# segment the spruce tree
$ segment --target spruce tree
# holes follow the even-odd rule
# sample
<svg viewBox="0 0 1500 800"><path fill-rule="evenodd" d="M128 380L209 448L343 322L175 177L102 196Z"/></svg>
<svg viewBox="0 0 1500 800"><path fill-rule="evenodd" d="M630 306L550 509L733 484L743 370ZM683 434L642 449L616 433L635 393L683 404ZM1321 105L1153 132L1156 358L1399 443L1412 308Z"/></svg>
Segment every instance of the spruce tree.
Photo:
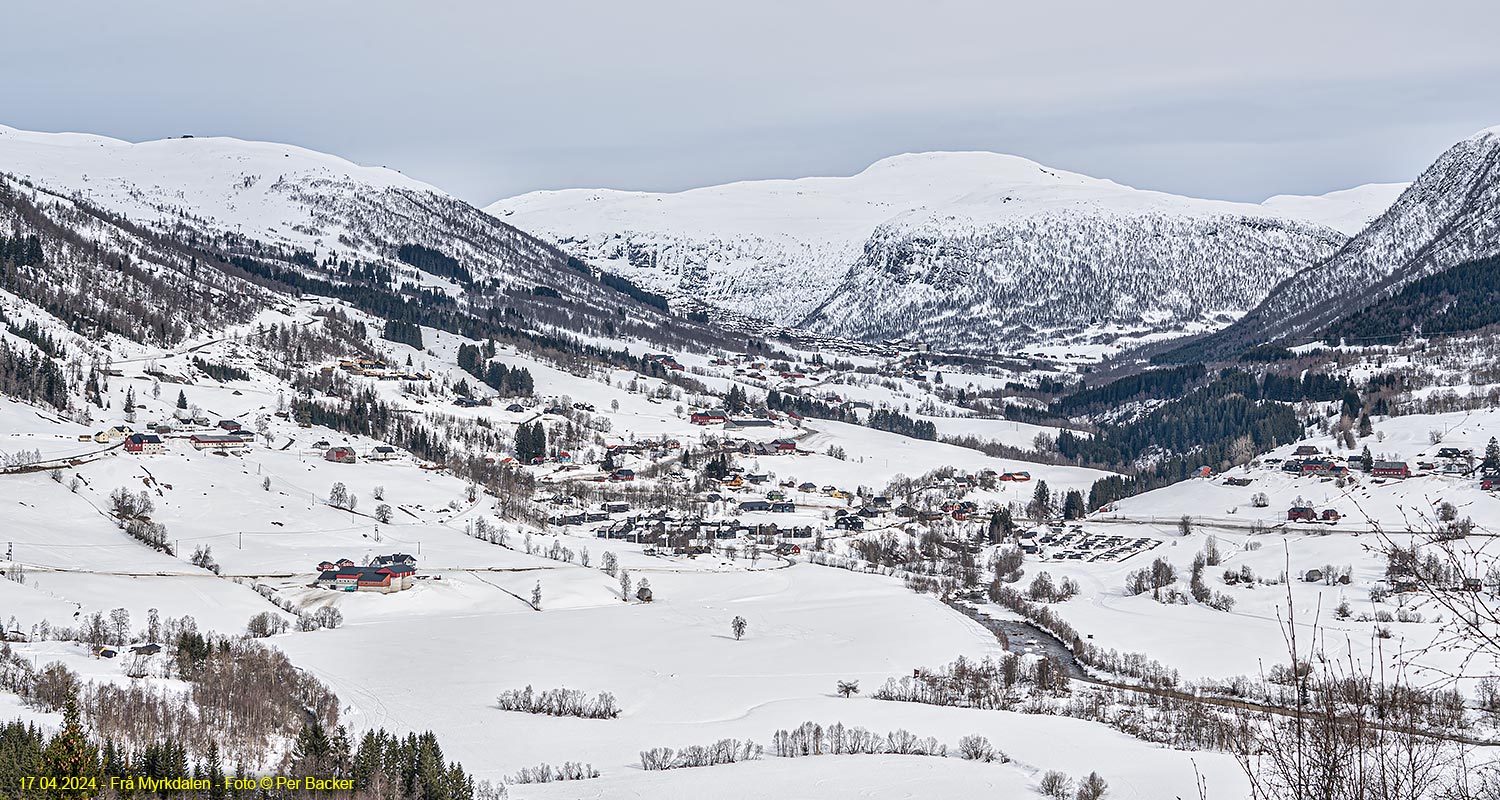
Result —
<svg viewBox="0 0 1500 800"><path fill-rule="evenodd" d="M91 742L79 719L80 715L76 700L69 698L64 707L64 726L49 742L43 754L41 774L45 777L57 779L60 788L65 778L91 778L97 781L100 776L99 750ZM52 791L52 796L64 800L84 800L93 796L97 793L86 786L75 785L70 789L57 788Z"/></svg>
<svg viewBox="0 0 1500 800"><path fill-rule="evenodd" d="M209 795L210 800L224 800L227 796L225 784L225 775L222 768L220 753L216 742L211 739L204 759L206 776L210 782Z"/></svg>

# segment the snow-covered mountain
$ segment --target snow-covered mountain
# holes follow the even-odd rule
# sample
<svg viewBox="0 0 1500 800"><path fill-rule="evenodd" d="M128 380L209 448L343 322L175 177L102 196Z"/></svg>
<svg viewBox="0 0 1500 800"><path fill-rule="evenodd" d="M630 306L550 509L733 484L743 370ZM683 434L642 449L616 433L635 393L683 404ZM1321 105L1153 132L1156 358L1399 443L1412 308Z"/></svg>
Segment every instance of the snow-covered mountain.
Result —
<svg viewBox="0 0 1500 800"><path fill-rule="evenodd" d="M561 260L555 250L532 237L505 226L434 187L385 168L361 166L338 157L293 146L220 137L171 139L134 143L89 134L29 132L0 125L0 171L54 196L86 200L90 204L158 232L193 232L231 242L238 239L326 260L331 256L357 262L390 263L416 283L433 283L392 258L399 245L416 244L436 248L462 262L478 277L529 286Z"/></svg>
<svg viewBox="0 0 1500 800"><path fill-rule="evenodd" d="M1189 357L1195 359L1277 339L1309 336L1420 279L1469 261L1500 255L1500 127L1483 130L1449 148L1378 218L1328 260L1300 270L1269 293L1264 302L1233 327L1193 347Z"/></svg>
<svg viewBox="0 0 1500 800"><path fill-rule="evenodd" d="M743 182L668 194L591 190L536 192L497 202L485 210L556 243L569 252L661 292L827 333L865 338L916 337L947 347L979 349L999 341L1034 342L1071 334L1155 334L1224 326L1262 299L1268 286L1335 251L1347 238L1344 232L1390 189L1362 189L1315 198L1275 198L1262 205L1180 197L1050 168L1022 158L983 152L909 154L885 159L853 176Z"/></svg>
<svg viewBox="0 0 1500 800"><path fill-rule="evenodd" d="M67 286L68 302L96 305L95 320L107 330L124 329L130 322L122 304L155 286L163 299L147 305L159 317L144 334L165 342L225 321L204 312L228 306L200 302L202 292L233 298L236 305L262 306L282 295L318 294L347 301L379 317L482 336L575 334L640 336L664 346L680 336L700 342L718 339L719 333L689 320L668 317L665 299L597 270L538 238L511 227L462 200L389 169L357 165L337 157L287 145L222 138L185 138L136 143L85 134L35 133L0 126L0 231L38 232L49 252L46 270L30 269L27 291L40 296ZM96 269L101 257L90 253L88 242L99 242L124 266L114 271ZM237 307L235 319L255 311Z"/></svg>

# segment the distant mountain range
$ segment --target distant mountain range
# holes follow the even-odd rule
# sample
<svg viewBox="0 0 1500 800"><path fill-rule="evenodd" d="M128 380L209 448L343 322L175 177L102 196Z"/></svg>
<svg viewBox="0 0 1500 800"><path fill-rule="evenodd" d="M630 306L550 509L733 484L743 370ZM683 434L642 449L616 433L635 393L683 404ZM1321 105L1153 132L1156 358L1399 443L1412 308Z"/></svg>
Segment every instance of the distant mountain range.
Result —
<svg viewBox="0 0 1500 800"><path fill-rule="evenodd" d="M363 166L302 148L221 138L184 138L135 144L84 134L35 133L0 127L0 234L7 216L48 218L75 279L105 284L109 275L86 276L88 241L98 241L166 270L153 273L180 294L192 285L251 298L256 284L277 290L335 292L383 316L455 326L458 317L588 334L634 329L641 338L809 335L863 340L914 339L948 350L996 353L1049 345L1123 348L1146 344L1161 359L1196 362L1228 357L1266 342L1402 334L1397 328L1486 324L1489 293L1462 299L1455 311L1443 305L1467 286L1490 293L1489 281L1441 278L1460 265L1481 278L1500 253L1500 128L1480 132L1445 151L1414 183L1370 185L1316 197L1278 196L1257 204L1197 199L1137 189L994 153L927 153L889 157L850 177L745 182L669 194L581 190L530 193L480 209L393 170ZM691 320L662 314L668 301L693 312ZM224 276L206 282L198 265L218 266ZM95 310L100 319L119 312L119 303Z"/></svg>
<svg viewBox="0 0 1500 800"><path fill-rule="evenodd" d="M1143 339L1223 328L1256 304L1282 279L1333 254L1404 187L1374 184L1318 197L1279 196L1259 204L1196 199L1137 189L992 152L913 153L885 159L851 177L743 182L668 194L595 190L536 192L500 201L485 210L513 225L556 243L567 252L665 294L824 333L864 339L912 338L947 349L982 351L1042 343Z"/></svg>

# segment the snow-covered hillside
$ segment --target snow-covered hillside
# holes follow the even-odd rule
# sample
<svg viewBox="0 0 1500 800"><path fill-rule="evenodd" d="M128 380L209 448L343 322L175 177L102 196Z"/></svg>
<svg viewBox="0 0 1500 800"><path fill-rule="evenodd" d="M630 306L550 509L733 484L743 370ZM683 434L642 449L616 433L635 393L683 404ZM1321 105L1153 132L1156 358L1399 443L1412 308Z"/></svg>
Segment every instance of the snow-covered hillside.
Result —
<svg viewBox="0 0 1500 800"><path fill-rule="evenodd" d="M1500 254L1500 131L1500 127L1483 130L1446 150L1380 217L1324 263L1305 268L1275 288L1257 308L1221 337L1225 345L1253 344L1281 337L1311 334L1418 279L1470 261Z"/></svg>
<svg viewBox="0 0 1500 800"><path fill-rule="evenodd" d="M239 244L233 248L242 251L270 246L323 261L331 257L387 264L412 283L440 285L444 282L395 261L394 253L404 243L433 247L459 260L478 278L495 278L502 284L529 287L557 271L563 260L552 248L503 224L436 188L386 168L361 166L338 157L288 145L220 137L171 139L134 143L88 134L30 132L0 125L0 172L55 196L78 199L157 232L196 232Z"/></svg>
<svg viewBox="0 0 1500 800"><path fill-rule="evenodd" d="M1372 222L1381 216L1410 185L1410 183L1372 183L1318 195L1276 195L1262 202L1262 206L1287 217L1325 225L1352 237L1359 233Z"/></svg>
<svg viewBox="0 0 1500 800"><path fill-rule="evenodd" d="M959 348L999 340L1034 342L1119 322L1136 331L1180 330L1194 322L1220 328L1258 301L1270 284L1328 255L1344 242L1351 219L1368 213L1385 190L1358 189L1317 198L1280 198L1262 205L1196 199L1137 189L991 152L907 154L882 160L856 175L736 183L669 194L591 190L537 192L497 202L486 209L507 222L556 242L567 251L657 290L788 324L804 323L815 330L867 338L916 337Z"/></svg>

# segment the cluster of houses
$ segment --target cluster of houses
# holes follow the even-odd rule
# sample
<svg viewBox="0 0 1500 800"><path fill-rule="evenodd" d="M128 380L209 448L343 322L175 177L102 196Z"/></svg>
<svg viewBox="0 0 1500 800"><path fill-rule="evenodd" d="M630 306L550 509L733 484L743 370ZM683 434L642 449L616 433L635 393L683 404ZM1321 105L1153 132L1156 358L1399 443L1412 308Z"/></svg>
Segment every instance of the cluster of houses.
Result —
<svg viewBox="0 0 1500 800"><path fill-rule="evenodd" d="M608 521L616 514L628 513L631 509L630 503L623 501L607 501L600 504L598 510L565 511L554 515L548 520L553 525L578 525L596 522ZM564 498L555 498L553 502L562 502Z"/></svg>
<svg viewBox="0 0 1500 800"><path fill-rule="evenodd" d="M401 369L379 358L371 359L362 357L353 359L341 359L338 364L339 369L350 374L387 380L430 381L431 375L424 373Z"/></svg>
<svg viewBox="0 0 1500 800"><path fill-rule="evenodd" d="M367 566L361 566L347 558L320 562L317 566L319 574L314 583L317 587L349 592L362 591L389 593L411 588L416 574L416 558L408 554L377 555Z"/></svg>
<svg viewBox="0 0 1500 800"><path fill-rule="evenodd" d="M328 462L346 464L357 463L359 456L354 448L346 445L328 446L326 442L317 442L314 447L323 450L323 459ZM397 459L400 453L391 445L376 445L367 452L363 457L370 461L389 461Z"/></svg>
<svg viewBox="0 0 1500 800"><path fill-rule="evenodd" d="M796 440L789 438L779 438L770 442L752 442L746 441L741 443L738 449L739 454L755 457L789 455L808 452L798 450Z"/></svg>
<svg viewBox="0 0 1500 800"><path fill-rule="evenodd" d="M1342 458L1324 456L1314 445L1301 445L1293 452L1293 457L1281 462L1280 469L1288 473L1306 476L1329 477L1339 477L1349 474L1351 464L1358 465L1362 463L1357 459L1347 462ZM1368 473L1374 477L1404 479L1410 477L1413 471L1405 461L1383 460L1374 460Z"/></svg>
<svg viewBox="0 0 1500 800"><path fill-rule="evenodd" d="M734 366L733 374L753 380L769 380L774 376L787 381L805 380L810 373L824 372L825 367L814 363L801 368L789 366L785 369L773 369L771 365L763 361L745 361L742 357L731 361L716 358L712 363L717 366Z"/></svg>
<svg viewBox="0 0 1500 800"><path fill-rule="evenodd" d="M160 644L154 643L144 643L129 646L130 655L140 657L146 657L155 655L161 652L162 648ZM95 645L92 650L93 654L96 658L115 658L119 653L121 648L113 645Z"/></svg>
<svg viewBox="0 0 1500 800"><path fill-rule="evenodd" d="M670 354L660 353L649 353L644 356L646 361L659 364L666 369L676 371L684 371L684 366L677 362L674 356Z"/></svg>
<svg viewBox="0 0 1500 800"><path fill-rule="evenodd" d="M123 442L123 448L127 453L143 455L161 454L166 452L166 437L173 432L172 426L164 424L149 425L149 432L138 432L126 425L116 425L89 436L80 436L81 440L91 439L96 442L106 444ZM235 451L247 449L254 441L255 433L242 428L240 424L231 420L221 420L216 427L223 433L193 433L185 438L195 450Z"/></svg>

